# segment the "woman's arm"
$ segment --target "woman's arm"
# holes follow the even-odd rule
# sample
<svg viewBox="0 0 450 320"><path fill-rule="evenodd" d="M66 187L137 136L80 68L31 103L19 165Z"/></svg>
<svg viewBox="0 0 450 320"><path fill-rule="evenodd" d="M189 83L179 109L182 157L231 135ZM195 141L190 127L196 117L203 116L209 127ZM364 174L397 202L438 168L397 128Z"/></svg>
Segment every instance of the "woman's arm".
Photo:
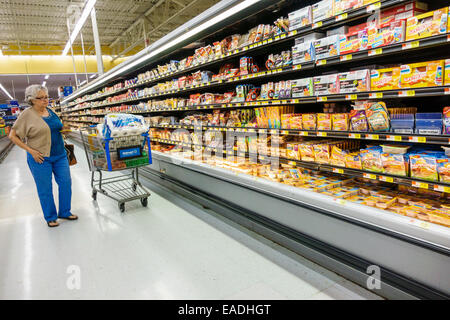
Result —
<svg viewBox="0 0 450 320"><path fill-rule="evenodd" d="M31 148L20 139L16 134L16 133L15 129L11 129L9 135L9 139L15 144L26 151L31 154L36 162L41 163L44 161L43 154L38 151Z"/></svg>

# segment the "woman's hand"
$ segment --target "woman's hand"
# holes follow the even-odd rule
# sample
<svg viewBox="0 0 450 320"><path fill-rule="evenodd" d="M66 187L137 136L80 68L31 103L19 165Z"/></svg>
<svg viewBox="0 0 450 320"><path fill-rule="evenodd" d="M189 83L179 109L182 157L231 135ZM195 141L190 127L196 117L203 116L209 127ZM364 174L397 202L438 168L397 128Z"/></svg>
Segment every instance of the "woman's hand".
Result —
<svg viewBox="0 0 450 320"><path fill-rule="evenodd" d="M43 154L40 152L36 150L30 150L29 152L32 156L35 161L40 164L42 164L44 160Z"/></svg>

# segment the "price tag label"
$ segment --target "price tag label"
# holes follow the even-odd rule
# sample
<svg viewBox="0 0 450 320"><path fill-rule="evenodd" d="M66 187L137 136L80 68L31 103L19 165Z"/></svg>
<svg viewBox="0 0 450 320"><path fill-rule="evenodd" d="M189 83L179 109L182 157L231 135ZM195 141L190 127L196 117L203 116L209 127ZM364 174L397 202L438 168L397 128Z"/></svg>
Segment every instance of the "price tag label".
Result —
<svg viewBox="0 0 450 320"><path fill-rule="evenodd" d="M377 3L370 5L367 7L367 13L369 13L376 10L381 8L381 2L377 2Z"/></svg>
<svg viewBox="0 0 450 320"><path fill-rule="evenodd" d="M333 200L337 203L341 205L346 205L347 201L348 200L334 198Z"/></svg>
<svg viewBox="0 0 450 320"><path fill-rule="evenodd" d="M293 103L300 103L300 99L294 99L290 102Z"/></svg>
<svg viewBox="0 0 450 320"><path fill-rule="evenodd" d="M368 56L373 56L382 54L383 52L382 48L377 48L379 49L369 50L368 52Z"/></svg>
<svg viewBox="0 0 450 320"><path fill-rule="evenodd" d="M348 138L359 139L361 138L361 134L350 133L349 136L350 137Z"/></svg>
<svg viewBox="0 0 450 320"><path fill-rule="evenodd" d="M267 40L265 40L261 43L264 45L268 44L267 43Z"/></svg>
<svg viewBox="0 0 450 320"><path fill-rule="evenodd" d="M261 160L264 160L266 158L263 156L259 156L260 161Z"/></svg>
<svg viewBox="0 0 450 320"><path fill-rule="evenodd" d="M279 132L276 130L270 130L270 133L272 134L276 134Z"/></svg>
<svg viewBox="0 0 450 320"><path fill-rule="evenodd" d="M292 31L288 34L291 36L293 36L297 35L298 31L296 30Z"/></svg>
<svg viewBox="0 0 450 320"><path fill-rule="evenodd" d="M366 134L366 139L375 140L379 140L379 135L369 134L367 136Z"/></svg>
<svg viewBox="0 0 450 320"><path fill-rule="evenodd" d="M450 88L445 88L445 93L446 95L450 94Z"/></svg>
<svg viewBox="0 0 450 320"><path fill-rule="evenodd" d="M282 102L279 100L276 100L272 101L272 104L279 104Z"/></svg>
<svg viewBox="0 0 450 320"><path fill-rule="evenodd" d="M383 176L379 176L379 180L386 182L393 183L394 181L395 180L391 177Z"/></svg>
<svg viewBox="0 0 450 320"><path fill-rule="evenodd" d="M357 100L357 95L355 94L351 94L353 95L346 95L346 100Z"/></svg>
<svg viewBox="0 0 450 320"><path fill-rule="evenodd" d="M375 93L370 93L369 96L370 99L379 99L383 98L383 94L382 92L379 92Z"/></svg>
<svg viewBox="0 0 450 320"><path fill-rule="evenodd" d="M333 173L343 174L344 172L344 170L343 169L333 168Z"/></svg>
<svg viewBox="0 0 450 320"><path fill-rule="evenodd" d="M405 91L402 91L398 92L398 96L401 97L414 97L415 95L415 90L409 90Z"/></svg>
<svg viewBox="0 0 450 320"><path fill-rule="evenodd" d="M275 36L274 40L275 38L275 42L276 41L280 40L280 36Z"/></svg>
<svg viewBox="0 0 450 320"><path fill-rule="evenodd" d="M327 97L318 97L317 100L319 102L326 102L327 101Z"/></svg>
<svg viewBox="0 0 450 320"><path fill-rule="evenodd" d="M450 193L450 187L443 186L439 185L435 185L434 188L435 191L441 192Z"/></svg>
<svg viewBox="0 0 450 320"><path fill-rule="evenodd" d="M340 21L344 20L348 18L348 13L346 13L336 16L335 21Z"/></svg>
<svg viewBox="0 0 450 320"><path fill-rule="evenodd" d="M298 135L304 136L308 136L308 132L302 131L298 133L300 134Z"/></svg>
<svg viewBox="0 0 450 320"><path fill-rule="evenodd" d="M264 129L259 129L258 132L261 133L266 133L266 130Z"/></svg>
<svg viewBox="0 0 450 320"><path fill-rule="evenodd" d="M352 54L346 54L348 55L340 56L340 61L348 61L352 60Z"/></svg>
<svg viewBox="0 0 450 320"><path fill-rule="evenodd" d="M312 29L318 28L322 26L323 24L322 20L321 22L320 20L319 22L312 24Z"/></svg>
<svg viewBox="0 0 450 320"><path fill-rule="evenodd" d="M402 44L402 50L410 49L414 48L418 48L420 46L420 42L418 41L414 41L410 42Z"/></svg>
<svg viewBox="0 0 450 320"><path fill-rule="evenodd" d="M325 59L321 59L323 60L318 60L316 64L318 66L326 65L327 64L327 60Z"/></svg>
<svg viewBox="0 0 450 320"><path fill-rule="evenodd" d="M363 175L364 178L369 179L376 180L377 178L375 174L371 174L365 173Z"/></svg>
<svg viewBox="0 0 450 320"><path fill-rule="evenodd" d="M387 140L392 141L402 141L402 137L400 136L393 136L389 135L385 138L387 138Z"/></svg>
<svg viewBox="0 0 450 320"><path fill-rule="evenodd" d="M293 70L300 70L302 66L303 65L295 65L294 67L293 65Z"/></svg>
<svg viewBox="0 0 450 320"><path fill-rule="evenodd" d="M424 189L428 189L428 184L423 182L412 181L412 186L415 187Z"/></svg>
<svg viewBox="0 0 450 320"><path fill-rule="evenodd" d="M269 44L270 43L273 42L273 39L271 38L267 40Z"/></svg>
<svg viewBox="0 0 450 320"><path fill-rule="evenodd" d="M243 51L247 51L249 49L248 46L245 46L243 49Z"/></svg>
<svg viewBox="0 0 450 320"><path fill-rule="evenodd" d="M409 141L411 142L426 143L426 137L418 137L412 136L414 137L409 137Z"/></svg>
<svg viewBox="0 0 450 320"><path fill-rule="evenodd" d="M255 133L255 129L249 129L248 131L253 133L254 131Z"/></svg>
<svg viewBox="0 0 450 320"><path fill-rule="evenodd" d="M289 160L288 165L296 166L296 162L294 161L290 161Z"/></svg>
<svg viewBox="0 0 450 320"><path fill-rule="evenodd" d="M321 131L317 132L317 136L326 137L327 136L327 132L319 132Z"/></svg>
<svg viewBox="0 0 450 320"><path fill-rule="evenodd" d="M288 135L289 133L289 131L284 130L280 132L282 133L280 134L284 135Z"/></svg>

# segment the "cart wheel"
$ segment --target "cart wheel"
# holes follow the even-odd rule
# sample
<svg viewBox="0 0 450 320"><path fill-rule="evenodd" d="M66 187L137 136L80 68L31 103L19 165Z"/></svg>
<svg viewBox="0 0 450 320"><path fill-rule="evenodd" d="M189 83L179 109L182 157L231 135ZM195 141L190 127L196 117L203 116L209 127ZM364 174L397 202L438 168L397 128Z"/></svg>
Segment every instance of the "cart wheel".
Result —
<svg viewBox="0 0 450 320"><path fill-rule="evenodd" d="M148 198L141 198L141 202L142 206L147 207L148 202Z"/></svg>
<svg viewBox="0 0 450 320"><path fill-rule="evenodd" d="M93 190L92 193L92 197L95 202L97 198L97 191Z"/></svg>
<svg viewBox="0 0 450 320"><path fill-rule="evenodd" d="M136 191L137 187L137 184L135 183L133 183L132 186L133 191Z"/></svg>
<svg viewBox="0 0 450 320"><path fill-rule="evenodd" d="M125 203L119 203L119 208L122 213L125 211Z"/></svg>

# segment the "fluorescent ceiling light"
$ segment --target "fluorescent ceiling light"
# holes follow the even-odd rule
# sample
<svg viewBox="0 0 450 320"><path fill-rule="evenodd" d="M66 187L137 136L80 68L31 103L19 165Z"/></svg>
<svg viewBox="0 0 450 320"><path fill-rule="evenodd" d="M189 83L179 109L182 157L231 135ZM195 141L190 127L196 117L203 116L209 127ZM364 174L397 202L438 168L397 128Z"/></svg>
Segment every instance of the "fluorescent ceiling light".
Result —
<svg viewBox="0 0 450 320"><path fill-rule="evenodd" d="M97 74L92 74L89 78L91 79L97 76Z"/></svg>
<svg viewBox="0 0 450 320"><path fill-rule="evenodd" d="M88 1L82 13L80 18L76 24L73 31L71 33L70 38L65 47L62 54L63 56L67 54L71 46L75 40L78 34L85 22L92 10L96 2L96 0L88 0Z"/></svg>
<svg viewBox="0 0 450 320"><path fill-rule="evenodd" d="M43 81L42 86L45 86L46 85L46 81Z"/></svg>
<svg viewBox="0 0 450 320"><path fill-rule="evenodd" d="M3 86L4 85L0 84L0 89L2 89L5 94L12 100L13 100L13 98L9 93Z"/></svg>
<svg viewBox="0 0 450 320"><path fill-rule="evenodd" d="M87 80L82 81L79 85L80 85L80 86L87 82Z"/></svg>
<svg viewBox="0 0 450 320"><path fill-rule="evenodd" d="M49 77L49 75L46 75L45 78L46 81Z"/></svg>
<svg viewBox="0 0 450 320"><path fill-rule="evenodd" d="M107 81L137 65L149 59L154 56L194 35L207 28L219 22L228 18L238 12L262 0L246 0L227 10L211 19L196 27L188 32L155 50L135 61L129 64L123 68L117 70L104 78L99 80L95 85L99 85ZM89 86L76 93L75 97L79 96L90 89ZM67 99L61 102L65 103Z"/></svg>

